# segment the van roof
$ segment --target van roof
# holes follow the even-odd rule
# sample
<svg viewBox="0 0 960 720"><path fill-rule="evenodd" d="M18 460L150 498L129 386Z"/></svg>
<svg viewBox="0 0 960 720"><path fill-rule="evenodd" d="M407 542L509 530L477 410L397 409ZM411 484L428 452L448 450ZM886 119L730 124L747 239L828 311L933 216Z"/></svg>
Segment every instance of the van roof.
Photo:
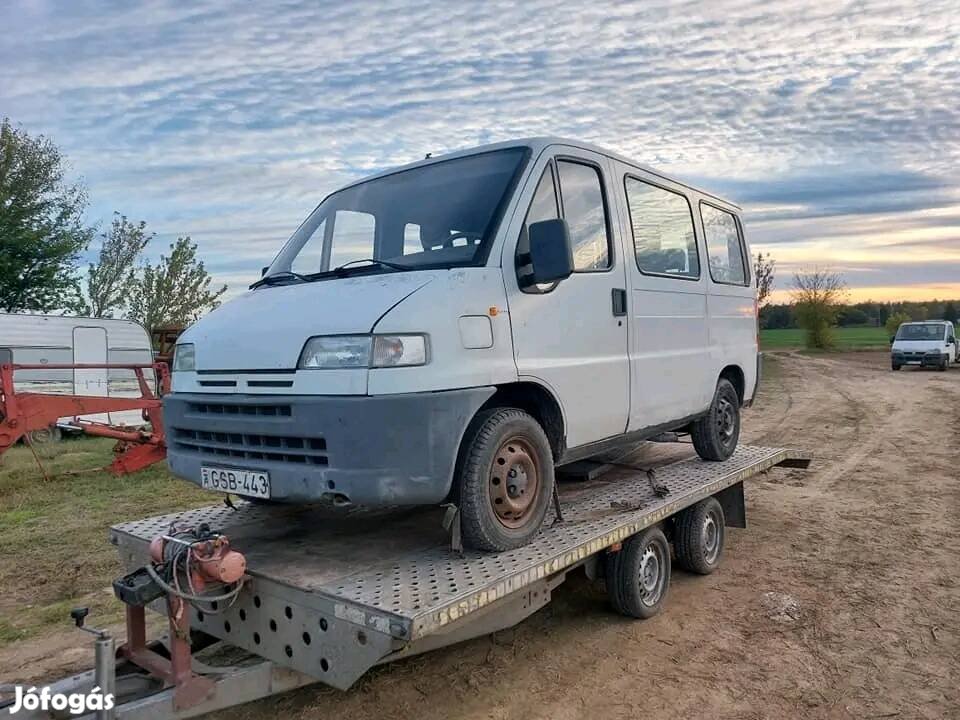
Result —
<svg viewBox="0 0 960 720"><path fill-rule="evenodd" d="M342 187L350 187L374 178L382 177L402 171L442 161L495 150L521 146L529 147L535 156L548 147L554 145L565 145L591 151L603 155L705 195L738 210L742 209L739 205L723 197L697 187L619 154L587 142L554 136L533 136L477 146L426 158L422 160L391 168L359 179Z"/></svg>
<svg viewBox="0 0 960 720"><path fill-rule="evenodd" d="M912 321L901 323L901 325L910 325L933 324L942 324L940 325L953 324L947 320L937 319L933 319L935 320Z"/></svg>

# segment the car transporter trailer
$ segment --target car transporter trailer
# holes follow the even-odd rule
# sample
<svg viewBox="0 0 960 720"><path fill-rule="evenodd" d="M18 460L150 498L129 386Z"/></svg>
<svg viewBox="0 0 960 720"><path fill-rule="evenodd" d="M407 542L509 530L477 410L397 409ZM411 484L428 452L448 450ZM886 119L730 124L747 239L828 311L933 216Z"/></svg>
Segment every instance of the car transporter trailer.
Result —
<svg viewBox="0 0 960 720"><path fill-rule="evenodd" d="M807 467L807 456L789 449L742 446L725 462L706 462L693 457L689 443L643 443L628 463L608 460L601 476L561 484L554 511L531 545L494 554L458 550L456 508L409 508L380 511L235 503L117 524L109 533L128 574L130 594L118 593L127 603L127 639L119 649L108 633L83 627L96 636L95 669L52 683L51 692L86 693L95 687L115 695L115 706L89 716L146 719L191 717L277 694L318 681L346 691L371 667L514 626L550 602L551 594L571 570L583 565L589 578L603 578L615 610L640 618L656 611L669 583L671 548L662 542L662 528L680 564L706 574L719 562L725 527L746 527L743 482L776 466ZM217 530L247 559L243 584L230 600L176 605L171 595L138 598L137 571L150 567L151 543L162 537L172 548L177 543L175 526ZM144 605L169 615L169 633L153 643L145 639ZM59 717L66 713L20 712L17 717ZM78 626L84 627L85 609L72 612ZM659 592L650 606L643 605L644 593Z"/></svg>

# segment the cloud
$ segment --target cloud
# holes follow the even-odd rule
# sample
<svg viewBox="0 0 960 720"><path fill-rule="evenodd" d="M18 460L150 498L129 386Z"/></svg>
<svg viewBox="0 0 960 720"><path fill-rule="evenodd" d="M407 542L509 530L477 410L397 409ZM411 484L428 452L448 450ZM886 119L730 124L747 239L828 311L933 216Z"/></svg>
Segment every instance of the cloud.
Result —
<svg viewBox="0 0 960 720"><path fill-rule="evenodd" d="M324 194L352 178L432 153L519 136L556 133L588 140L717 189L745 205L758 247L812 247L824 236L866 252L879 233L899 234L956 226L944 213L960 209L957 168L960 163L960 53L957 4L941 0L915 4L729 1L716 3L648 2L527 2L449 3L391 0L334 3L120 2L6 2L0 10L0 112L56 140L91 187L91 220L107 220L114 209L144 220L165 239L188 233L198 241L211 269L234 283L249 260L252 277Z"/></svg>

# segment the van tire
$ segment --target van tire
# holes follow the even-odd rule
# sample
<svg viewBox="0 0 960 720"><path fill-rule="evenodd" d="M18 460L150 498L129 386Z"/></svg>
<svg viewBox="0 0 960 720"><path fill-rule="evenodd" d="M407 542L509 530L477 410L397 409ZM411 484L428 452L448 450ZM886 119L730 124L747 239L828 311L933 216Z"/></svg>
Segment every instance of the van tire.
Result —
<svg viewBox="0 0 960 720"><path fill-rule="evenodd" d="M938 368L940 372L948 370L949 360L949 355L942 355L940 363Z"/></svg>
<svg viewBox="0 0 960 720"><path fill-rule="evenodd" d="M736 449L740 431L740 399L732 383L724 377L719 379L713 400L707 413L692 424L691 436L694 447L700 457L705 460L720 461L728 459Z"/></svg>
<svg viewBox="0 0 960 720"><path fill-rule="evenodd" d="M902 365L898 363L893 362L892 361L891 366L892 371L898 371L901 369Z"/></svg>
<svg viewBox="0 0 960 720"><path fill-rule="evenodd" d="M524 411L514 408L495 408L479 412L469 426L464 437L456 481L458 492L462 542L465 547L488 551L502 551L526 545L539 532L554 491L554 469L552 452L547 436L537 421ZM523 498L531 484L535 484L533 499ZM508 478L520 478L523 484L509 484Z"/></svg>

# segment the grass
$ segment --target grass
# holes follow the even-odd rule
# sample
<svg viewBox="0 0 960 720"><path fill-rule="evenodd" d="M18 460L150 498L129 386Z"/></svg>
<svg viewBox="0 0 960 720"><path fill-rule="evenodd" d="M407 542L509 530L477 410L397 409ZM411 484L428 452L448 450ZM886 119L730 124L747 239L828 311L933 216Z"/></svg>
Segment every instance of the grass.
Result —
<svg viewBox="0 0 960 720"><path fill-rule="evenodd" d="M874 349L884 349L889 348L889 338L884 327L844 327L834 329L837 350ZM766 329L760 331L760 342L761 350L781 350L798 349L804 347L804 331L800 329Z"/></svg>
<svg viewBox="0 0 960 720"><path fill-rule="evenodd" d="M28 448L17 446L0 457L0 587L5 588L0 600L0 646L66 627L70 608L90 605L95 625L102 625L121 620L122 606L112 595L111 582L122 571L115 548L108 543L108 528L117 522L194 507L218 501L218 497L171 476L161 463L133 475L117 477L98 469L111 462L113 442L107 439L79 438L36 448L51 479L45 480Z"/></svg>

